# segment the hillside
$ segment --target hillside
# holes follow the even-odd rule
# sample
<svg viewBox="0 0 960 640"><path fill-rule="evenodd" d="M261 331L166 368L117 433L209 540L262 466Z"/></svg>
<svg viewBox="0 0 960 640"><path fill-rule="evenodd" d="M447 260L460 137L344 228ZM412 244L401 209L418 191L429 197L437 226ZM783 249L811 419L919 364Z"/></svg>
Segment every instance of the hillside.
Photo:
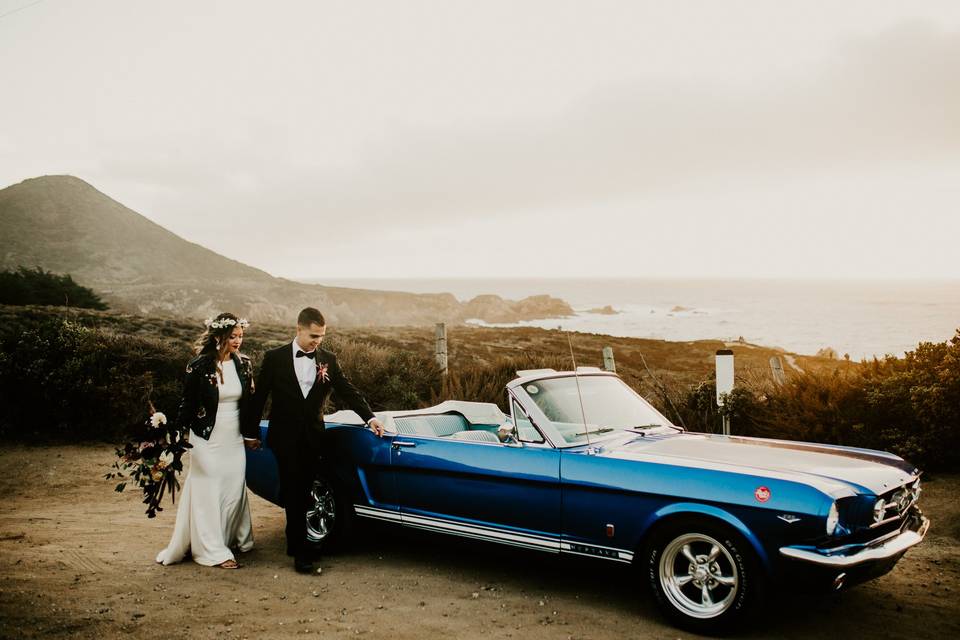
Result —
<svg viewBox="0 0 960 640"><path fill-rule="evenodd" d="M183 239L95 189L83 180L69 176L47 176L31 179L0 190L0 235L4 240L0 256L0 269L13 269L19 266L40 267L53 272L72 275L77 282L95 290L113 307L142 314L200 318L227 309L260 321L289 322L303 306L316 306L339 325L421 325L441 321L456 323L470 317L501 322L572 314L572 309L561 300L540 296L519 301L505 301L494 295L462 304L451 294L416 294L309 285L279 278Z"/></svg>

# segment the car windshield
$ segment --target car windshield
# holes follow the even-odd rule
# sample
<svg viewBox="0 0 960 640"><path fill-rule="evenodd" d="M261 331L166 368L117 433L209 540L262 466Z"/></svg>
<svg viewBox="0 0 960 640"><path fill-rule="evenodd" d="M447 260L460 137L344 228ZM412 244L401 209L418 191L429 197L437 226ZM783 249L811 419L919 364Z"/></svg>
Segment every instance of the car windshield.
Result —
<svg viewBox="0 0 960 640"><path fill-rule="evenodd" d="M586 430L592 436L628 430L638 430L660 426L672 426L669 421L618 378L610 376L580 376L578 395L577 378L571 377L541 379L524 385L524 390L569 444L578 444L587 441Z"/></svg>

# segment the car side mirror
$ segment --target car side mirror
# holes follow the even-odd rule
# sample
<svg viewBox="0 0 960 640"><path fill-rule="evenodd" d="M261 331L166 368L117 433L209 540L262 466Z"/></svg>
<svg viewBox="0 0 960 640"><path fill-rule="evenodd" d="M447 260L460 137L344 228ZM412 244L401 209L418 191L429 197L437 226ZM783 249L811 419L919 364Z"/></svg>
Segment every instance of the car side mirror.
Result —
<svg viewBox="0 0 960 640"><path fill-rule="evenodd" d="M499 427L497 431L497 436L501 443L508 446L519 447L523 446L519 439L519 434L517 428L508 417L506 422Z"/></svg>

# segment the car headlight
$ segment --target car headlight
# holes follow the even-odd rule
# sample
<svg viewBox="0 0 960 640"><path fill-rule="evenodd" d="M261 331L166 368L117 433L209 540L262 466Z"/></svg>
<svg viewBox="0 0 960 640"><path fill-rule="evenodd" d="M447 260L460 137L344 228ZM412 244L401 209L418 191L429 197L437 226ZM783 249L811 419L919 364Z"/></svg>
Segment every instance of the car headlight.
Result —
<svg viewBox="0 0 960 640"><path fill-rule="evenodd" d="M839 514L836 502L833 502L829 511L826 521L826 531L827 535L834 535L839 524Z"/></svg>

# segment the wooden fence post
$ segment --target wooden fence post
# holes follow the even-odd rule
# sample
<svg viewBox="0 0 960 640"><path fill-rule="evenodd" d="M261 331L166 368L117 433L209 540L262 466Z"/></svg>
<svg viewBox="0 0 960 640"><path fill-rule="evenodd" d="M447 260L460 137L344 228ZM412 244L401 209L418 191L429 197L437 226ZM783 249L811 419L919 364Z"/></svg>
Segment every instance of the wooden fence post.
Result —
<svg viewBox="0 0 960 640"><path fill-rule="evenodd" d="M436 361L443 375L448 374L448 362L447 341L446 328L445 323L436 323L435 327L436 343L435 355Z"/></svg>
<svg viewBox="0 0 960 640"><path fill-rule="evenodd" d="M602 352L603 356L604 369L611 372L616 373L616 366L612 347L607 346L603 348Z"/></svg>
<svg viewBox="0 0 960 640"><path fill-rule="evenodd" d="M770 365L774 382L779 386L783 385L785 381L785 375L782 362L779 356L772 356L769 360Z"/></svg>

